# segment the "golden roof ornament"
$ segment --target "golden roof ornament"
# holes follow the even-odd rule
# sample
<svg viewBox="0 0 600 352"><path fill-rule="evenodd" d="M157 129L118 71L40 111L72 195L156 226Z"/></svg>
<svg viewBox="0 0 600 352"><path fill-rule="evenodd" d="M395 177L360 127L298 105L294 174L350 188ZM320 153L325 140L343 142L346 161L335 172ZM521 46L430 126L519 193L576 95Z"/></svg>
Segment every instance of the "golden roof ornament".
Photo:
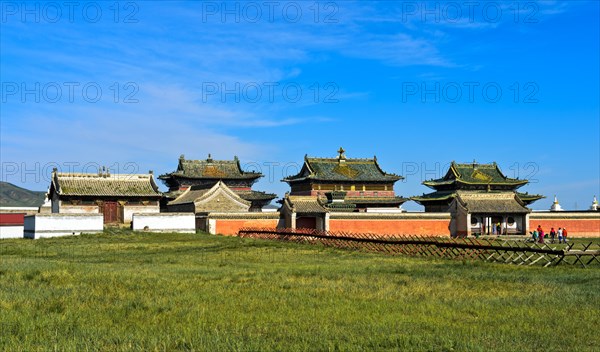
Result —
<svg viewBox="0 0 600 352"><path fill-rule="evenodd" d="M340 147L338 151L338 160L343 161L341 160L346 160L345 151L343 148L344 147Z"/></svg>

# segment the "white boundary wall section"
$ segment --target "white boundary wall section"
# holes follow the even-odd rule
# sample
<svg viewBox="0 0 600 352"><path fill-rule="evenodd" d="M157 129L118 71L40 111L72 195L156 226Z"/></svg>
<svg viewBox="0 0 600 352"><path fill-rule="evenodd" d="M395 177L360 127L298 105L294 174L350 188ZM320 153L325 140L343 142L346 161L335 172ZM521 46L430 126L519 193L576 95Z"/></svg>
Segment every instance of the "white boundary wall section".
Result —
<svg viewBox="0 0 600 352"><path fill-rule="evenodd" d="M195 233L196 231L195 213L168 213L144 214L134 213L133 218L132 227L134 231L164 232Z"/></svg>
<svg viewBox="0 0 600 352"><path fill-rule="evenodd" d="M33 239L64 236L69 235L78 235L82 233L98 233L103 231L103 214L53 214L40 214L25 216L24 221L24 237Z"/></svg>
<svg viewBox="0 0 600 352"><path fill-rule="evenodd" d="M0 207L0 212L3 213L19 213L34 214L38 213L39 208L37 207Z"/></svg>
<svg viewBox="0 0 600 352"><path fill-rule="evenodd" d="M154 206L143 206L129 205L125 205L123 209L124 215L123 214L124 222L128 222L133 221L133 214L158 214L160 211L159 205L157 204Z"/></svg>
<svg viewBox="0 0 600 352"><path fill-rule="evenodd" d="M23 238L24 236L24 226L0 226L0 239L17 238Z"/></svg>

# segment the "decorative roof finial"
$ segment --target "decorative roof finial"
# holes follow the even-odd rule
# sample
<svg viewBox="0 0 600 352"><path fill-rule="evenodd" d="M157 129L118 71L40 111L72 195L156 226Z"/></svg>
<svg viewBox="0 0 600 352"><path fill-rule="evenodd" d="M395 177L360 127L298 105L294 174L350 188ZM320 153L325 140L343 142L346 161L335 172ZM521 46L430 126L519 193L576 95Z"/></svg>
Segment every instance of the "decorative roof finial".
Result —
<svg viewBox="0 0 600 352"><path fill-rule="evenodd" d="M180 160L184 160L185 158L184 154L181 154L179 158Z"/></svg>
<svg viewBox="0 0 600 352"><path fill-rule="evenodd" d="M345 153L345 149L344 151L343 147L340 147L338 151L338 160L345 160L346 158Z"/></svg>
<svg viewBox="0 0 600 352"><path fill-rule="evenodd" d="M208 155L207 162L211 163L213 160L210 152Z"/></svg>

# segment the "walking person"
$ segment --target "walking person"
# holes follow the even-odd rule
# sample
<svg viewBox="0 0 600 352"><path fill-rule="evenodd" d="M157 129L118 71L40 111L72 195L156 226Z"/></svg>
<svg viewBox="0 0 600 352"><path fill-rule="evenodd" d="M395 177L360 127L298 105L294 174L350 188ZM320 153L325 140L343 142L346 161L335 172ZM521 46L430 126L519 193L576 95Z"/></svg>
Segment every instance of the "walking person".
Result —
<svg viewBox="0 0 600 352"><path fill-rule="evenodd" d="M554 243L555 242L556 232L554 228L552 227L550 231L550 235L551 243Z"/></svg>
<svg viewBox="0 0 600 352"><path fill-rule="evenodd" d="M563 239L563 229L559 227L557 235L558 235L559 244L562 243Z"/></svg>
<svg viewBox="0 0 600 352"><path fill-rule="evenodd" d="M567 229L565 228L563 228L563 237L564 243L567 243Z"/></svg>
<svg viewBox="0 0 600 352"><path fill-rule="evenodd" d="M501 223L499 221L496 226L496 229L497 235L501 235L502 233Z"/></svg>
<svg viewBox="0 0 600 352"><path fill-rule="evenodd" d="M544 232L541 226L538 226L538 234L539 240L538 242L543 244L544 242Z"/></svg>

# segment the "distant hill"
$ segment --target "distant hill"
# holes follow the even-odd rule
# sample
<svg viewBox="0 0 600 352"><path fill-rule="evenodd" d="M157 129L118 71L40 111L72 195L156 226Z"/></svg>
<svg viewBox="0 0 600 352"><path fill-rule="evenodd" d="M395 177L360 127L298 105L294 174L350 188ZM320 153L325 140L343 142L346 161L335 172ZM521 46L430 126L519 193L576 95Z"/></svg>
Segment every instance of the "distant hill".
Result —
<svg viewBox="0 0 600 352"><path fill-rule="evenodd" d="M31 191L14 185L10 183L0 181L0 207L38 207L43 204L45 196L45 192Z"/></svg>

